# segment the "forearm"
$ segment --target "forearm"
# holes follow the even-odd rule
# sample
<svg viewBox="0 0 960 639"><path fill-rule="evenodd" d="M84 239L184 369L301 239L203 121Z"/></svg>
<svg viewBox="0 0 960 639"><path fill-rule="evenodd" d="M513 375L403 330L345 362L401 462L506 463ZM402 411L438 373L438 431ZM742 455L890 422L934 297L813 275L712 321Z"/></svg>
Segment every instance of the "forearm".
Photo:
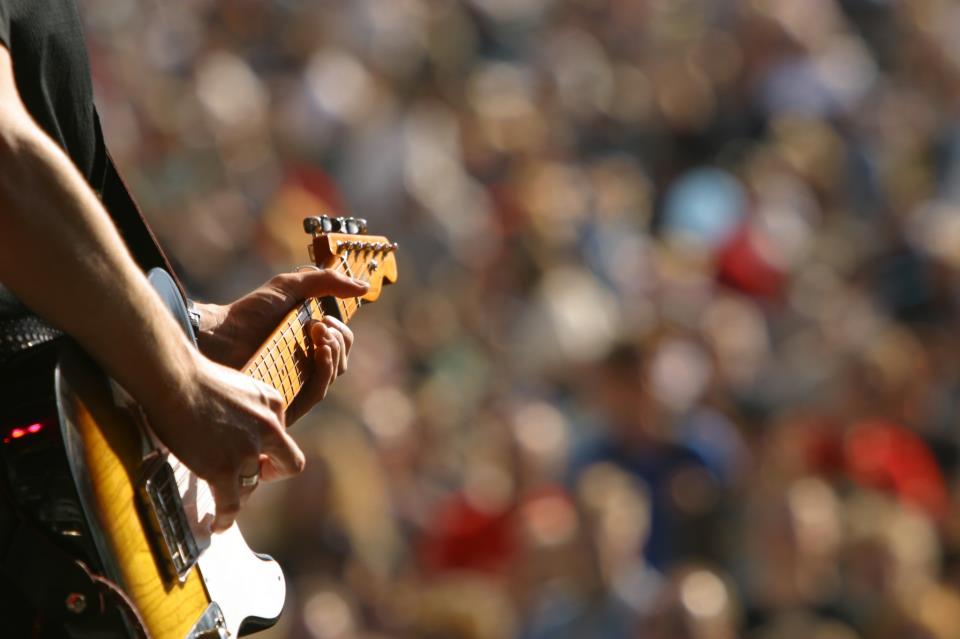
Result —
<svg viewBox="0 0 960 639"><path fill-rule="evenodd" d="M106 370L140 401L160 401L159 394L175 392L187 377L193 358L187 341L131 257L102 205L64 153L27 117L7 116L0 127L0 280L32 310L76 339Z"/></svg>

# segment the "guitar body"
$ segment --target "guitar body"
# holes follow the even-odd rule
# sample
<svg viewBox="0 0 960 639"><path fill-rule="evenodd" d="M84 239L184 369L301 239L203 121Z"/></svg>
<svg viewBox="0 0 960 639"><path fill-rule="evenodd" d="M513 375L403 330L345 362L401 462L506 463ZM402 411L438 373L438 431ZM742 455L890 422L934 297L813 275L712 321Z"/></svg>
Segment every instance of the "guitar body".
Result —
<svg viewBox="0 0 960 639"><path fill-rule="evenodd" d="M25 469L42 449L49 476L70 477L73 489L27 499L40 508L50 503L74 502L72 522L46 512L32 518L43 520L56 542L94 571L118 584L133 604L141 619L126 629L129 636L136 636L135 627L142 622L152 639L192 639L196 637L231 637L273 625L282 610L286 584L276 561L249 550L236 524L222 534L210 535L207 526L214 506L208 498L204 511L201 496L210 494L203 481L191 475L153 441L138 411L79 348L66 343L51 357L52 370L43 371L44 363L33 364L35 377L50 377L50 383L30 379L32 388L49 387L30 399L14 418L5 415L3 428L23 426L19 431L26 433L29 425L43 423L46 428L5 442L4 456L15 494L29 494L30 487L17 486ZM172 571L165 555L167 548L144 493L144 481L173 466L180 477L188 476L191 482L175 496L190 525L179 532L190 536L200 555L178 575ZM170 310L189 327L179 295L168 275L153 273L150 280L165 299L179 301Z"/></svg>
<svg viewBox="0 0 960 639"><path fill-rule="evenodd" d="M144 636L160 639L227 639L273 625L281 613L285 596L285 579L276 561L250 550L236 524L223 533L210 533L215 507L210 488L156 441L139 407L76 346L66 341L33 348L15 367L0 370L4 401L0 403L0 457L5 490L21 520L13 548L0 563L27 598L49 618L79 626L95 607L99 612L94 631L77 636ZM245 367L244 372L279 391L289 405L309 379L314 350L308 334L309 324L331 314L346 322L363 304L377 300L384 285L397 281L396 246L383 237L368 236L362 219L317 217L305 219L304 228L314 238L309 250L317 267L333 269L368 282L369 288L361 298L310 298L290 311ZM192 335L185 305L172 277L156 268L148 277L186 333ZM23 575L32 566L30 556L45 556L44 575ZM0 507L0 537L10 528ZM93 584L101 590L77 592Z"/></svg>

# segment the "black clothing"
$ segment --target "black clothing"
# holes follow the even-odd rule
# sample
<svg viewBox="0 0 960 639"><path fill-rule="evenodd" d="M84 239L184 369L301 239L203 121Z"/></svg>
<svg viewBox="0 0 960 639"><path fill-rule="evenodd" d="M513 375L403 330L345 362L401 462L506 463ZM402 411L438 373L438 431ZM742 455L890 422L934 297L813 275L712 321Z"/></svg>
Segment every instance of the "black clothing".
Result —
<svg viewBox="0 0 960 639"><path fill-rule="evenodd" d="M16 84L24 105L39 125L61 146L93 188L102 191L105 166L105 147L96 120L93 104L93 91L88 58L81 24L75 0L0 0L0 41L10 51Z"/></svg>
<svg viewBox="0 0 960 639"><path fill-rule="evenodd" d="M67 154L93 189L98 193L133 256L144 270L159 266L173 272L109 158L93 101L93 89L88 56L76 0L0 0L0 43L10 51L17 89L26 108L39 125ZM0 283L0 317L18 317L29 313Z"/></svg>
<svg viewBox="0 0 960 639"><path fill-rule="evenodd" d="M22 101L34 120L66 153L94 191L98 193L130 251L143 269L160 266L172 271L109 158L93 102L93 88L88 57L76 0L0 0L0 44L10 52L15 82ZM11 544L12 531L19 530L21 520L29 522L33 516L24 517L7 492L7 470L0 467L0 580L0 634L4 637L63 637L68 635L67 626L61 627L55 614L44 618L44 609L31 595L57 593L59 574L45 573L50 581L49 593L41 578L32 582L34 589L26 587L21 571L11 569L10 558L17 555ZM53 341L61 335L37 318L0 284L0 379L18 379L22 370L18 365L28 355L33 358L46 351L55 353ZM7 408L16 402L3 402ZM95 636L91 631L81 636ZM8 398L17 397L14 390Z"/></svg>

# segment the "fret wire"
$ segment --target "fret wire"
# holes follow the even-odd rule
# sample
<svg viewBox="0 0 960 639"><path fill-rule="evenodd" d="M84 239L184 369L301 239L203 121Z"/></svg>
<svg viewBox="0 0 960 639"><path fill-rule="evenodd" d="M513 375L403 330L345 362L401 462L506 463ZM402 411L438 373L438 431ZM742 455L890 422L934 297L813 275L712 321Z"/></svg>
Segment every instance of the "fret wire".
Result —
<svg viewBox="0 0 960 639"><path fill-rule="evenodd" d="M282 392L282 381L280 377L279 371L274 354L273 349L268 346L267 352L269 356L271 367L269 371L271 375L272 384L277 390Z"/></svg>
<svg viewBox="0 0 960 639"><path fill-rule="evenodd" d="M286 346L288 355L293 365L297 378L297 383L299 384L298 391L304 385L299 363L299 355L296 347L297 343L294 334L296 332L294 326L288 322L287 328L284 332L284 342ZM291 333L288 338L286 335L287 331Z"/></svg>
<svg viewBox="0 0 960 639"><path fill-rule="evenodd" d="M290 325L280 334L285 340L289 332L290 341L295 344L300 345L297 338L304 333L303 328ZM301 362L295 357L290 357L302 386L302 383L303 372ZM291 344L291 352L294 352L294 348Z"/></svg>
<svg viewBox="0 0 960 639"><path fill-rule="evenodd" d="M284 395L286 398L287 390L288 388L292 396L295 395L291 376L289 370L285 361L284 362L283 353L279 347L279 340L275 340L275 349L279 355L281 366L278 370L281 381L284 387ZM282 340L282 332L280 335L280 340Z"/></svg>
<svg viewBox="0 0 960 639"><path fill-rule="evenodd" d="M291 367L296 368L296 362L289 350L289 343L286 336L286 332L291 328L289 327L280 333L280 344L282 344L281 353L281 358L284 362L285 371L291 391L291 400L300 389L294 381L294 376L289 372Z"/></svg>
<svg viewBox="0 0 960 639"><path fill-rule="evenodd" d="M286 364L283 360L282 353L276 351L279 355L280 361L277 367L277 375L280 380L284 395L286 395L287 388L290 386L289 377L289 373L287 369Z"/></svg>

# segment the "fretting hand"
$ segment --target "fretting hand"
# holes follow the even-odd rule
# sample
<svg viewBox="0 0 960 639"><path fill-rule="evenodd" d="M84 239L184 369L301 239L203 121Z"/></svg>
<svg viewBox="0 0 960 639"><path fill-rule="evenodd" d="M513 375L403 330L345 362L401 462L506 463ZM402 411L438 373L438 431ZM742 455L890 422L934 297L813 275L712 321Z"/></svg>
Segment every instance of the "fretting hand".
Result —
<svg viewBox="0 0 960 639"><path fill-rule="evenodd" d="M288 313L307 298L329 296L344 298L360 296L367 292L367 284L330 269L281 274L274 277L265 284L228 305L200 304L195 305L201 315L199 344L202 352L215 361L237 370L246 363ZM344 324L330 316L321 321L313 321L307 328L314 345L315 364L310 380L287 411L286 421L288 425L294 422L325 396L336 377L347 370L349 353L353 343L353 332Z"/></svg>

